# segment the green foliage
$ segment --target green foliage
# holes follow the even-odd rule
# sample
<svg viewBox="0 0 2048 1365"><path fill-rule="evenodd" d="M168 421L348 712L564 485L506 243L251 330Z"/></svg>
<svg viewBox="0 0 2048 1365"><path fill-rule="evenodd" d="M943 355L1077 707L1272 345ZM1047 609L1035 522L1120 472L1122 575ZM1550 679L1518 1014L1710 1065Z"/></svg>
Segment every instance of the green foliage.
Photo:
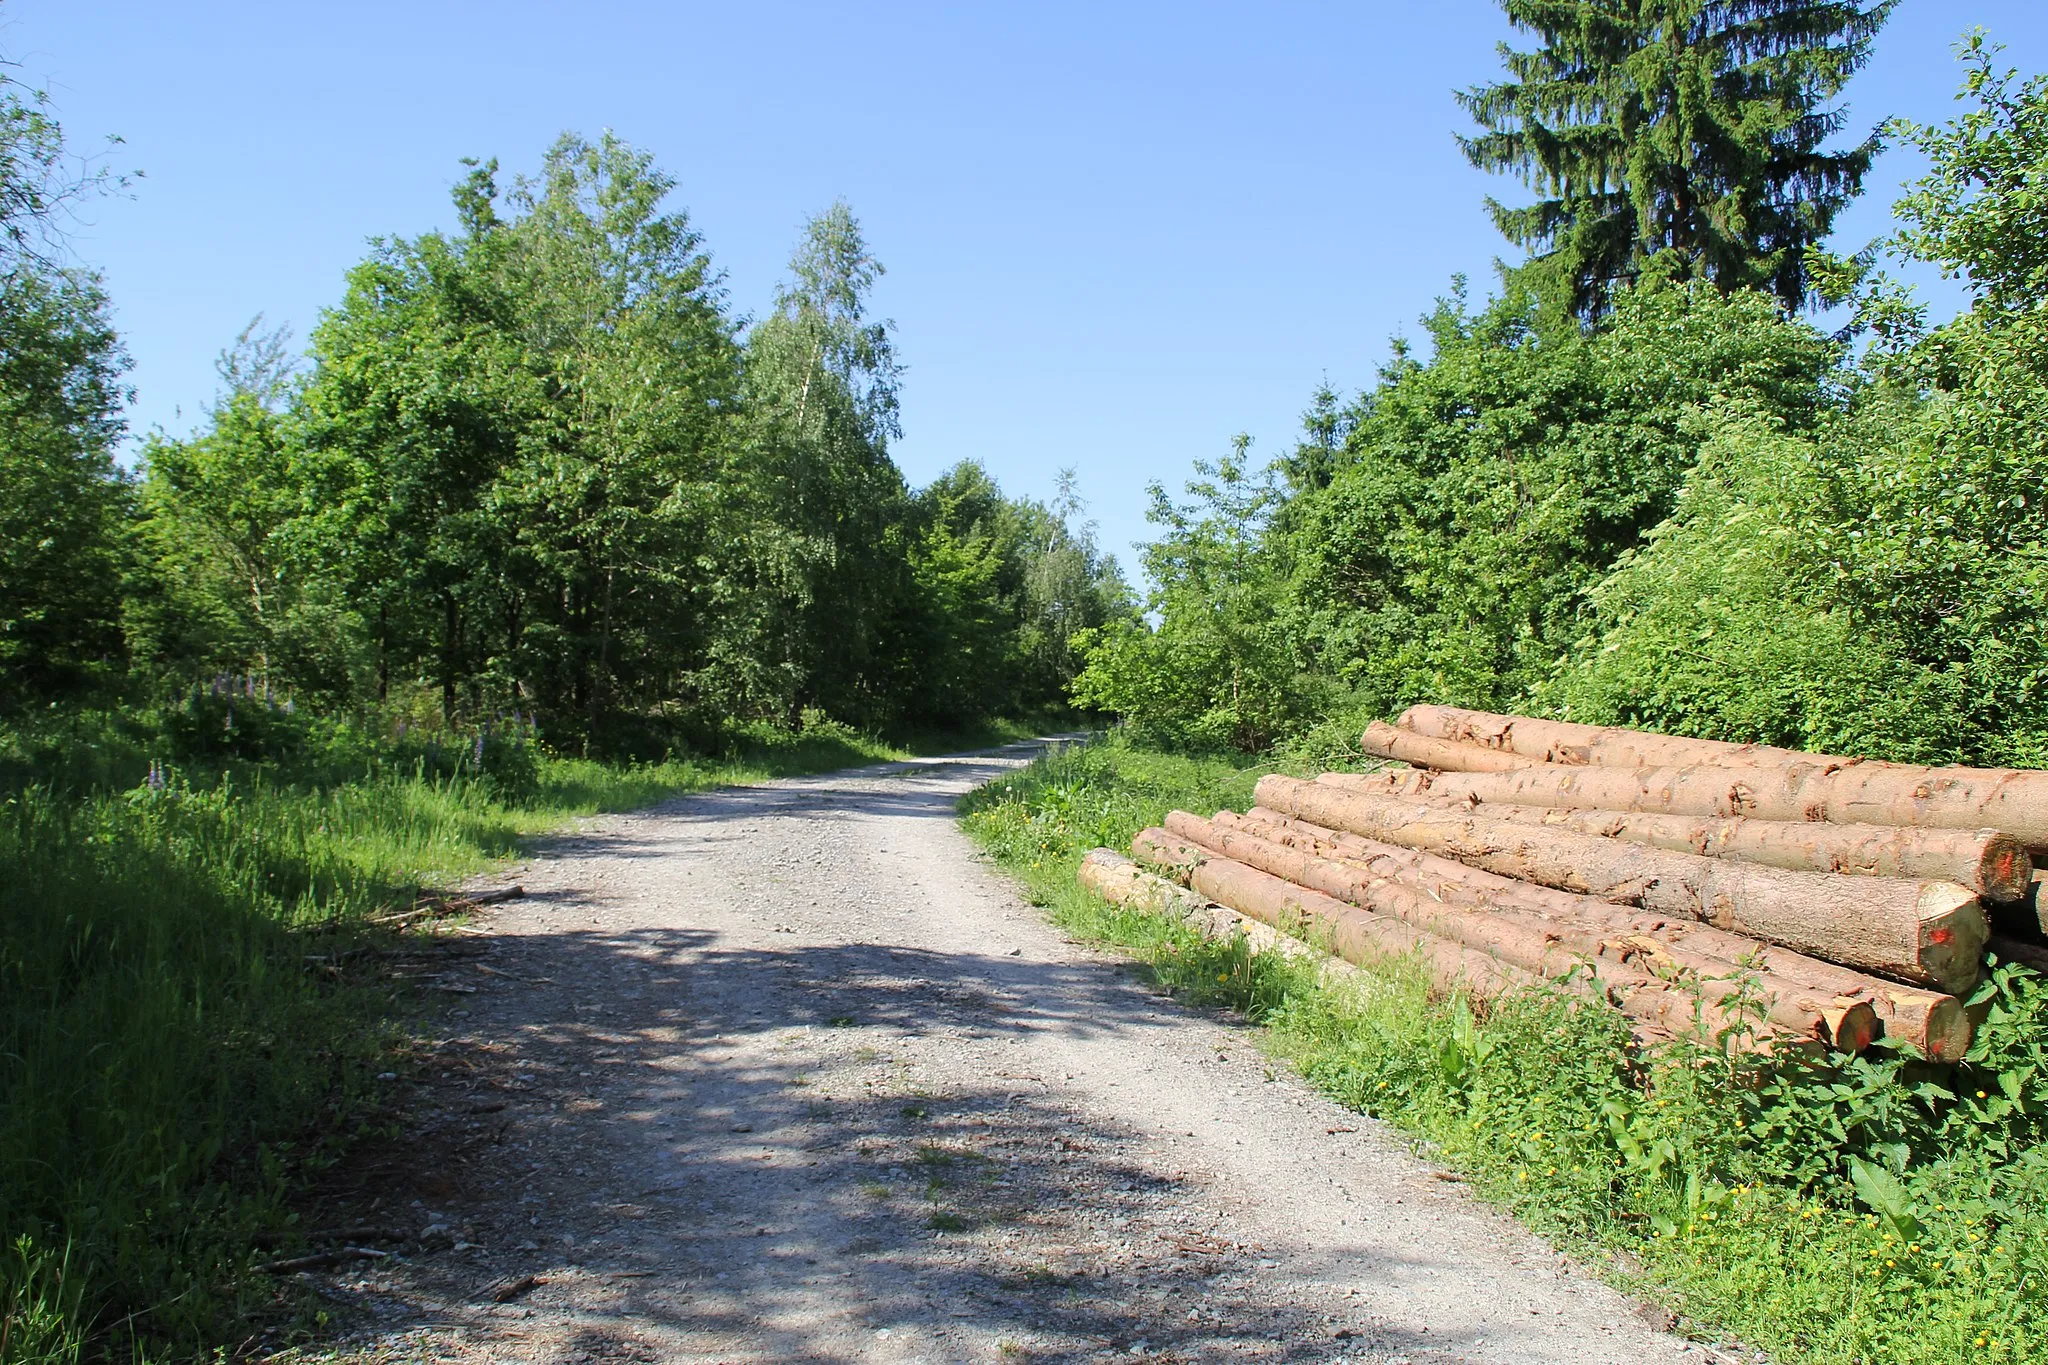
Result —
<svg viewBox="0 0 2048 1365"><path fill-rule="evenodd" d="M1082 633L1075 642L1087 661L1071 688L1077 705L1120 714L1148 734L1199 747L1228 746L1252 752L1302 724L1329 694L1329 687L1304 669L1274 607L1287 570L1286 545L1267 533L1281 495L1269 471L1256 475L1250 466L1248 437L1239 436L1230 455L1215 463L1197 462L1187 504L1175 504L1158 483L1151 484L1148 519L1164 529L1160 539L1144 549L1144 568L1153 588L1145 609L1158 623L1122 618Z"/></svg>
<svg viewBox="0 0 2048 1365"><path fill-rule="evenodd" d="M1399 361L1354 412L1344 461L1325 488L1303 496L1294 511L1299 569L1289 589L1295 626L1307 648L1376 710L1453 697L1477 705L1506 701L1543 677L1582 633L1586 591L1614 559L1667 514L1698 448L1688 415L1715 400L1751 402L1800 425L1810 422L1833 348L1819 336L1781 319L1768 300L1752 294L1727 298L1697 285L1653 285L1621 296L1611 327L1590 336L1574 326L1543 327L1528 294L1513 290L1477 317L1448 301L1427 321L1436 354L1429 365Z"/></svg>
<svg viewBox="0 0 2048 1365"><path fill-rule="evenodd" d="M1917 336L1881 280L1863 293L1860 315L1883 334L1849 396L1808 433L1731 405L1702 422L1706 450L1672 517L1597 590L1596 634L1540 696L1568 715L1902 759L2034 765L2048 761L2048 640L2041 627L2048 594L2048 510L2041 495L2048 459L2048 326L2033 303L2039 270L2028 222L2034 180L2048 174L2048 84L1992 76L1982 47L1970 49L1973 110L1946 127L1915 132L1934 167L1903 207L1910 226L1892 245L1968 278L1977 306L1945 327Z"/></svg>
<svg viewBox="0 0 2048 1365"><path fill-rule="evenodd" d="M2040 182L2048 173L2048 81L2020 82L1978 37L1965 44L1967 113L1942 128L1897 127L1928 154L1932 169L1902 203L1892 256L1931 263L1969 283L1975 306L1941 328L1869 261L1825 263L1830 295L1855 305L1850 334L1828 338L1757 290L1720 291L1660 256L1613 296L1598 328L1555 315L1532 278L1512 274L1500 298L1475 311L1457 293L1427 317L1428 360L1400 345L1374 388L1343 404L1325 387L1304 419L1304 440L1278 467L1290 496L1169 525L1153 574L1157 623L1094 636L1076 696L1158 733L1343 760L1358 724L1420 701L1444 702L1910 761L2048 763L2048 498L2048 326L2041 311ZM1240 469L1236 488L1268 487Z"/></svg>
<svg viewBox="0 0 2048 1365"><path fill-rule="evenodd" d="M1964 1064L1940 1068L1900 1055L1765 1057L1730 1053L1708 1038L1641 1049L1618 1014L1537 992L1487 1006L1436 990L1421 963L1398 957L1371 964L1358 987L1320 987L1305 973L1244 953L1242 944L1203 942L1163 917L1111 907L1078 889L1073 872L1088 846L1119 846L1169 808L1242 807L1261 768L1161 752L1122 739L1056 754L964 800L965 827L1071 929L1134 952L1161 987L1193 1002L1236 1007L1269 1026L1268 1044L1328 1094L1411 1133L1427 1155L1465 1171L1481 1193L1680 1312L1686 1330L1709 1339L1727 1334L1790 1365L1858 1361L2048 1360L2048 1164L2040 1141L2048 1118L2048 977L2001 964L1973 1001L1986 1019Z"/></svg>
<svg viewBox="0 0 2048 1365"><path fill-rule="evenodd" d="M1762 288L1793 310L1808 302L1808 252L1826 238L1835 215L1856 195L1880 144L1875 134L1847 152L1822 148L1847 122L1843 110L1826 108L1867 59L1872 40L1898 0L1868 5L1790 0L1630 0L1501 0L1510 23L1541 40L1535 51L1500 48L1511 79L1460 93L1460 102L1485 131L1460 140L1470 162L1484 170L1514 172L1543 197L1519 209L1488 200L1496 224L1509 240L1534 252L1534 268L1580 315L1600 316L1617 286L1637 280L1660 253L1725 290Z"/></svg>
<svg viewBox="0 0 2048 1365"><path fill-rule="evenodd" d="M0 713L38 701L78 695L118 674L124 663L120 618L127 559L123 538L130 491L113 465L113 444L121 429L119 376L126 364L108 317L108 303L91 274L25 262L0 278Z"/></svg>
<svg viewBox="0 0 2048 1365"><path fill-rule="evenodd" d="M131 649L157 691L175 691L196 677L239 674L324 707L387 706L431 687L444 725L471 725L501 712L537 717L546 734L593 751L647 753L718 733L731 718L776 720L795 730L813 708L864 727L973 724L998 713L1063 704L1077 632L1126 610L1114 565L1097 552L1071 497L1058 512L1005 496L976 468L913 496L890 457L898 373L890 325L868 319L869 293L883 271L842 203L808 223L773 314L747 328L728 311L721 280L688 216L664 207L675 186L647 155L608 135L594 143L565 135L537 174L501 191L496 162L475 163L455 192L459 231L381 241L315 330L303 376L280 335L248 330L219 366L225 392L200 434L148 442L136 545L143 560L124 610Z"/></svg>

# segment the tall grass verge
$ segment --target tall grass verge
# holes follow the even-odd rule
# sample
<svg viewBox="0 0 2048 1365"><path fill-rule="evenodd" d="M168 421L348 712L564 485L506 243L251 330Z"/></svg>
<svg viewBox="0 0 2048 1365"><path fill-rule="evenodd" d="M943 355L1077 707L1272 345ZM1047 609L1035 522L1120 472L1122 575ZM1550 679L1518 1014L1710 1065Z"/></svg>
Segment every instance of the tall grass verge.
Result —
<svg viewBox="0 0 2048 1365"><path fill-rule="evenodd" d="M1355 986L1324 986L1286 964L1201 940L1164 918L1107 905L1074 884L1079 856L1093 845L1120 846L1171 808L1243 807L1258 772L1231 760L1165 754L1117 740L1058 753L965 799L965 826L1071 932L1121 946L1149 966L1161 987L1197 1002L1235 1006L1264 1027L1270 1048L1326 1093L1411 1135L1427 1155L1465 1171L1479 1192L1677 1313L1694 1336L1741 1339L1786 1365L2048 1360L2048 978L2007 964L1996 968L1974 1002L1986 1020L1966 1063L1949 1068L1882 1051L1858 1058L1732 1057L1701 1041L1643 1051L1612 1012L1574 1009L1561 997L1529 996L1487 1008L1435 990L1417 962L1394 958L1372 966Z"/></svg>
<svg viewBox="0 0 2048 1365"><path fill-rule="evenodd" d="M517 851L523 838L595 811L635 808L687 791L906 756L902 750L819 720L801 732L738 732L725 756L615 765L549 755L522 735L427 736L405 746L335 726L298 724L269 756L230 753L166 762L155 753L192 754L171 727L110 713L0 737L0 1234L0 1365L101 1358L200 1359L278 1308L272 1286L250 1273L264 1237L282 1228L293 1183L342 1148L374 1109L376 1073L410 1006L385 979L322 969L378 935L375 914Z"/></svg>

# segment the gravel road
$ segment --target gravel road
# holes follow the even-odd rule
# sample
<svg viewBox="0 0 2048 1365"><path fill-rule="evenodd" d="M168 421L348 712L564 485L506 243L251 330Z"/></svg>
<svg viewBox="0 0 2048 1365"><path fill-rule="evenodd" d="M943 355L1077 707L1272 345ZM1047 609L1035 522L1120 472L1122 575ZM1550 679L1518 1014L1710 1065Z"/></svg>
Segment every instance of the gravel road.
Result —
<svg viewBox="0 0 2048 1365"><path fill-rule="evenodd" d="M1408 1154L1398 1136L1319 1097L1266 1059L1246 1026L1154 996L1117 959L1067 940L980 859L953 819L957 797L1030 756L1019 748L724 790L586 823L507 875L530 894L496 908L418 970L455 999L412 1069L387 1081L418 1120L403 1138L357 1161L336 1209L423 1234L426 1248L317 1279L352 1328L343 1354L354 1360L907 1362L1105 1360L1440 1362L1699 1362L1706 1354L1654 1329L1632 1304Z"/></svg>

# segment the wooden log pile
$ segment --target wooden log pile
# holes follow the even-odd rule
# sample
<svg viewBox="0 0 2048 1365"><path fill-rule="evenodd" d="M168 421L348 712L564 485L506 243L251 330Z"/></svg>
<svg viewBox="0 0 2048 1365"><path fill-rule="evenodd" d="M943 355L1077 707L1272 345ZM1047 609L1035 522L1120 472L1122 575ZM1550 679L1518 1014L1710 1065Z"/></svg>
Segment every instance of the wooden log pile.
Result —
<svg viewBox="0 0 2048 1365"><path fill-rule="evenodd" d="M1375 773L1262 778L1252 810L1203 816L1177 811L1133 840L1134 863L1101 849L1083 866L1083 880L1109 898L1173 911L1221 932L1218 912L1308 941L1353 964L1397 954L1416 957L1440 984L1488 999L1548 982L1620 1009L1644 1038L1700 1034L1739 1048L1813 1044L1854 1052L1883 1036L1939 1061L1962 1057L1973 1031L1963 1000L1981 976L1987 947L2004 959L2047 960L2048 915L2032 860L2048 853L2048 772L1924 767L1421 705L1365 732L1366 752L1408 765Z"/></svg>

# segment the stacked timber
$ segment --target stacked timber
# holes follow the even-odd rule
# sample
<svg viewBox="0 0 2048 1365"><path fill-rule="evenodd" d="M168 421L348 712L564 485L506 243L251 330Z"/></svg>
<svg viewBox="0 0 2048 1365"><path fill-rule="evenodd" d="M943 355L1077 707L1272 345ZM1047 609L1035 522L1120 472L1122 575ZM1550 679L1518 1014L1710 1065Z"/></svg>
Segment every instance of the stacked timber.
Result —
<svg viewBox="0 0 2048 1365"><path fill-rule="evenodd" d="M1938 1060L1958 1059L1970 1046L1971 1022L1962 1000L1981 976L1987 947L2005 958L2048 959L2041 947L1992 935L1992 918L2037 940L2048 925L2032 855L2048 852L2048 772L1924 767L1426 706L1365 732L1366 752L1409 765L1374 773L1262 778L1253 810L1203 816L1177 811L1133 840L1134 864L1101 850L1082 877L1105 895L1193 914L1190 905L1217 906L1356 963L1393 954L1417 957L1441 984L1488 998L1547 982L1620 1009L1643 1036L1703 1035L1737 1047L1805 1042L1855 1052L1882 1036Z"/></svg>

